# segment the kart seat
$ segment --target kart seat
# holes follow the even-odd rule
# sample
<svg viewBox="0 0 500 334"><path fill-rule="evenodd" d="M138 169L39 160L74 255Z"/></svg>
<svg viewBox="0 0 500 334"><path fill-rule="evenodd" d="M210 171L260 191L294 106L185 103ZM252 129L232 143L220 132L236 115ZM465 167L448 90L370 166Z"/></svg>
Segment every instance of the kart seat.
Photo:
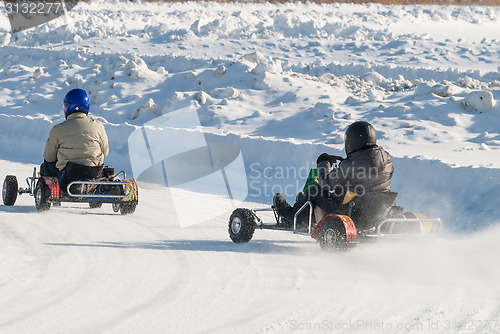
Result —
<svg viewBox="0 0 500 334"><path fill-rule="evenodd" d="M74 181L88 181L96 178L101 175L103 169L103 165L95 166L87 166L72 162L68 162L66 166L62 172L60 177L59 182L61 190L65 192L69 184Z"/></svg>
<svg viewBox="0 0 500 334"><path fill-rule="evenodd" d="M358 230L365 230L375 226L386 216L389 209L395 205L395 201L398 193L394 192L369 192L361 196L357 196L353 199L354 205L351 212L351 217L355 223Z"/></svg>

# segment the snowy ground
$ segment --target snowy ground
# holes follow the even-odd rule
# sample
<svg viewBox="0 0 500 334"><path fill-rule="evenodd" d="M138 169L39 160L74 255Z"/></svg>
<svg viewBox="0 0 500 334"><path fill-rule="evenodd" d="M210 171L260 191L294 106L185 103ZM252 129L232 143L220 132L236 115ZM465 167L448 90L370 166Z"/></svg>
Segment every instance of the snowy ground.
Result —
<svg viewBox="0 0 500 334"><path fill-rule="evenodd" d="M361 118L375 124L380 144L394 156L393 190L399 192L398 203L409 210L443 218L447 233L435 240L368 244L342 255L324 254L311 239L286 233L258 230L249 245L234 245L227 236L228 212L199 225L182 229L175 221L176 209L192 210L190 201L180 208L165 188L140 183L140 204L135 215L120 217L107 207L94 211L72 204L41 214L34 212L33 199L24 195L14 207L0 206L0 333L73 333L340 332L445 332L500 333L500 271L497 264L500 211L500 56L500 7L265 4L170 4L97 1L79 5L65 17L14 35L0 6L0 178L13 173L23 180L40 161L49 129L61 120L61 100L69 88L82 87L91 93L93 115L105 123L112 149L107 163L131 173L128 136L144 124L184 106L194 106L207 142L229 142L240 147L248 180L248 207L269 203L271 194L281 190L291 201L317 156L323 152L342 153L343 134L348 124ZM209 193L180 193L219 212L227 207L227 201ZM193 212L195 219L206 220L206 214Z"/></svg>
<svg viewBox="0 0 500 334"><path fill-rule="evenodd" d="M134 215L124 216L113 214L110 205L91 211L83 206L65 205L43 214L36 214L31 197L21 197L16 207L2 207L0 237L3 250L0 255L0 289L2 296L1 333L228 333L311 332L310 327L316 331L354 333L449 332L498 333L500 270L496 264L500 246L496 241L500 235L498 226L468 237L367 244L345 254L327 254L312 239L283 232L256 231L255 239L245 245L234 244L227 238L226 217L220 217L202 225L181 229L167 218L171 211L163 189L141 190L141 204ZM30 166L4 161L0 170L2 174L15 170L29 174ZM193 194L197 200L204 201L211 195Z"/></svg>

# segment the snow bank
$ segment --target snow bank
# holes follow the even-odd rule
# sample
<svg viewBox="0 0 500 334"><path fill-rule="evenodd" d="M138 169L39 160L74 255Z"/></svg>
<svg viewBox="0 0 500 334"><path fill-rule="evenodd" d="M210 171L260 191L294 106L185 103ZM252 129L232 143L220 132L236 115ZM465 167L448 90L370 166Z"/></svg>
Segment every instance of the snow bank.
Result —
<svg viewBox="0 0 500 334"><path fill-rule="evenodd" d="M466 111L475 111L480 113L490 111L496 105L496 101L494 100L493 95L490 91L481 91L475 91L468 94L464 99L462 103Z"/></svg>

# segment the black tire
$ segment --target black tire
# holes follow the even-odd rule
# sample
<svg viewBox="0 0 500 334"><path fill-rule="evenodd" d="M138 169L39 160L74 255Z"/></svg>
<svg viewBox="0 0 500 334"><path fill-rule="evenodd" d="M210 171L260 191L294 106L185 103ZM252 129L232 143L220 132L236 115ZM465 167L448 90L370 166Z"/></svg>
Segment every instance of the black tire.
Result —
<svg viewBox="0 0 500 334"><path fill-rule="evenodd" d="M229 235L232 241L236 243L245 243L249 242L252 238L255 230L255 218L251 211L247 209L237 208L239 209L234 210L229 220L228 229Z"/></svg>
<svg viewBox="0 0 500 334"><path fill-rule="evenodd" d="M36 209L40 212L49 210L51 204L47 202L50 196L50 191L48 187L45 183L43 179L39 179L37 183L34 191L35 205Z"/></svg>
<svg viewBox="0 0 500 334"><path fill-rule="evenodd" d="M330 251L334 252L341 251L345 251L347 248L345 227L341 221L332 219L325 222L321 227L319 237L319 241L321 248Z"/></svg>
<svg viewBox="0 0 500 334"><path fill-rule="evenodd" d="M120 211L121 205L118 203L112 203L112 207L114 212L117 213Z"/></svg>
<svg viewBox="0 0 500 334"><path fill-rule="evenodd" d="M96 209L101 208L103 203L95 202L90 202L89 204L89 208L92 209Z"/></svg>
<svg viewBox="0 0 500 334"><path fill-rule="evenodd" d="M131 204L120 204L120 213L123 215L131 214L134 213L137 205L138 204L135 203Z"/></svg>
<svg viewBox="0 0 500 334"><path fill-rule="evenodd" d="M13 206L15 203L17 198L18 192L18 184L16 176L12 175L7 175L5 178L3 185L2 192L3 201L4 205L9 206Z"/></svg>

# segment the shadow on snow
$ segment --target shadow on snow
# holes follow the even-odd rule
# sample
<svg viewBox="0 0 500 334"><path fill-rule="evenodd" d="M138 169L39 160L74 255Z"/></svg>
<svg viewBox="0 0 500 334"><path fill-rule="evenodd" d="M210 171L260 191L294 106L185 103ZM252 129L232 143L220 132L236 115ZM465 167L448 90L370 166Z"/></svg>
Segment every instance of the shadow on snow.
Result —
<svg viewBox="0 0 500 334"><path fill-rule="evenodd" d="M297 253L300 251L292 244L304 244L311 241L274 241L254 240L250 243L242 244L237 244L230 241L206 240L159 240L154 242L103 242L83 244L71 243L45 243L45 245L52 246L81 247L110 248L137 249L149 250L182 251L226 252L243 253L269 254L286 253Z"/></svg>

